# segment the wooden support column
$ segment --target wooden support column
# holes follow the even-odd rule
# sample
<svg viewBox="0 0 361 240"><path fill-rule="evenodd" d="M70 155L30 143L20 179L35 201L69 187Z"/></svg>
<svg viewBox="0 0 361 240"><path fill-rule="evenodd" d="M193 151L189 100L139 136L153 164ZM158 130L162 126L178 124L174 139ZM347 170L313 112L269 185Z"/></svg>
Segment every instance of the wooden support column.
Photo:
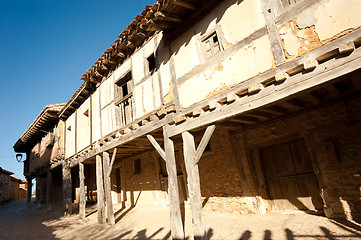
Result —
<svg viewBox="0 0 361 240"><path fill-rule="evenodd" d="M41 203L41 179L38 175L36 178L36 208L40 208L41 204L40 201Z"/></svg>
<svg viewBox="0 0 361 240"><path fill-rule="evenodd" d="M184 151L184 155L185 163L187 174L187 180L189 196L192 215L193 221L193 231L194 239L206 240L207 238L204 220L202 209L202 204L199 173L198 166L198 162L204 151L216 126L212 125L207 128L205 133L196 151L195 144L194 138L192 134L188 132L183 132L182 134Z"/></svg>
<svg viewBox="0 0 361 240"><path fill-rule="evenodd" d="M52 173L49 168L47 172L47 186L46 199L47 211L51 211L52 210L53 194L52 189L53 191L53 182L52 184L53 178Z"/></svg>
<svg viewBox="0 0 361 240"><path fill-rule="evenodd" d="M71 168L63 166L62 170L63 176L63 201L65 214L66 216L70 216L72 213L72 183L71 172Z"/></svg>
<svg viewBox="0 0 361 240"><path fill-rule="evenodd" d="M105 193L106 205L108 221L109 224L115 224L114 213L112 202L111 189L111 185L110 172L111 172L110 165L110 160L109 155L107 152L103 152L103 162L104 182L104 187Z"/></svg>
<svg viewBox="0 0 361 240"><path fill-rule="evenodd" d="M31 178L27 178L27 207L30 208L31 206L32 190L32 180Z"/></svg>
<svg viewBox="0 0 361 240"><path fill-rule="evenodd" d="M86 197L85 199L85 184L84 169L84 165L83 163L79 163L79 180L80 194L79 211L79 215L80 219L85 219Z"/></svg>
<svg viewBox="0 0 361 240"><path fill-rule="evenodd" d="M122 160L122 165L121 178L121 182L122 198L122 208L124 208L127 206L125 205L127 200L126 189L126 177L125 179L126 173L125 166L125 162L126 161Z"/></svg>
<svg viewBox="0 0 361 240"><path fill-rule="evenodd" d="M152 144L158 152L166 162L166 167L168 175L168 193L170 212L170 220L172 239L184 239L184 231L181 213L179 197L179 193L177 177L177 172L175 158L173 141L169 138L166 125L163 127L164 143L164 148L165 148L164 152L156 141L151 135L146 135Z"/></svg>
<svg viewBox="0 0 361 240"><path fill-rule="evenodd" d="M97 191L97 201L98 219L98 223L105 223L106 221L105 208L104 195L103 180L102 159L100 155L97 155L96 158L96 171Z"/></svg>

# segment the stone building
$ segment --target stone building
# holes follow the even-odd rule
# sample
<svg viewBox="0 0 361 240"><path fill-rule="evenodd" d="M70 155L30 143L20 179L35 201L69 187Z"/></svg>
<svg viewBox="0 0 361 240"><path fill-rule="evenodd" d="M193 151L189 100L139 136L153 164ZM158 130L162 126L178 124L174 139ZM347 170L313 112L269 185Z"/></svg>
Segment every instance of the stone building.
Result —
<svg viewBox="0 0 361 240"><path fill-rule="evenodd" d="M35 178L39 183L38 196L51 205L53 199L62 199L66 214L71 214L74 201L79 203L79 215L85 218L86 192L96 190L99 222L114 223L113 203L120 203L124 207L169 206L172 235L174 239L184 239L183 224L181 214L183 206L189 206L192 212L195 237L206 238L202 211L212 211L262 214L276 210L294 209L324 213L328 217L344 217L357 220L361 213L361 106L360 102L361 74L361 5L355 0L284 1L280 0L225 0L221 1L189 0L159 0L153 5L147 5L141 14L137 16L81 79L85 81L65 105L58 105L49 118L45 117L43 111L14 146L15 152L27 152L25 164L28 181ZM54 135L59 146L57 151L47 150L46 138ZM60 195L55 189L64 189Z"/></svg>
<svg viewBox="0 0 361 240"><path fill-rule="evenodd" d="M15 173L6 170L0 167L0 204L7 202L12 201L19 199L26 198L26 194L27 190L26 185L25 186L26 181L12 176L11 175Z"/></svg>

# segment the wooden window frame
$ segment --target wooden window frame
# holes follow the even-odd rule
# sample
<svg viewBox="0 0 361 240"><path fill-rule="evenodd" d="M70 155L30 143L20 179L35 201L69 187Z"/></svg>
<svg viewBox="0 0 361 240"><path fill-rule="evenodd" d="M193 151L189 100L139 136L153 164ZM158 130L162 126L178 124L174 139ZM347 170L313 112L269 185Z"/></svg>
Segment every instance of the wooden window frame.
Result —
<svg viewBox="0 0 361 240"><path fill-rule="evenodd" d="M115 99L115 103L117 110L117 124L121 127L126 125L132 122L134 119L135 113L134 115L134 110L133 91L134 87L133 82L132 71L128 71L118 79L115 83L115 92L116 96ZM126 91L124 91L124 86L126 86ZM130 112L127 112L127 106L129 106L128 111ZM125 94L123 93L126 92Z"/></svg>
<svg viewBox="0 0 361 240"><path fill-rule="evenodd" d="M211 29L200 38L200 42L202 51L203 54L202 54L205 60L212 58L220 53L224 51L224 46L223 35L221 30L219 26L218 25ZM207 54L210 50L212 54ZM215 43L214 38L218 39Z"/></svg>
<svg viewBox="0 0 361 240"><path fill-rule="evenodd" d="M150 54L146 59L146 64L149 76L150 75L151 75L155 72L157 68L156 57L154 53Z"/></svg>

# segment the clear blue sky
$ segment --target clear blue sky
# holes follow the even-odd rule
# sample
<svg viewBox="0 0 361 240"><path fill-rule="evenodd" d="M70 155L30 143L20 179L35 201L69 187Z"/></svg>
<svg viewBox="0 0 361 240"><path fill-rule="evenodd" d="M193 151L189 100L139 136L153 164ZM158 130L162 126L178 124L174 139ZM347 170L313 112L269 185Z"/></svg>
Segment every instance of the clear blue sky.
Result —
<svg viewBox="0 0 361 240"><path fill-rule="evenodd" d="M138 14L143 10L146 4L152 4L157 0L137 0L129 1L119 0L115 1L73 0L0 0L0 80L1 85L0 102L0 167L13 172L16 177L24 178L22 172L23 164L16 161L14 152L12 147L40 112L45 105L67 102L73 94L80 86L82 82L80 78L93 64L134 18Z"/></svg>

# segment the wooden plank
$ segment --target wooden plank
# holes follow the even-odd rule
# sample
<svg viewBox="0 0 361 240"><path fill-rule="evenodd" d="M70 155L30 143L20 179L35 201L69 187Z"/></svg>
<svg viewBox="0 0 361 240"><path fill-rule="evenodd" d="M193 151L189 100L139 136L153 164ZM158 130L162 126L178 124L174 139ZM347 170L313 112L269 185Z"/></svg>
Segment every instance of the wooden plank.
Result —
<svg viewBox="0 0 361 240"><path fill-rule="evenodd" d="M111 161L109 167L109 171L107 175L108 179L110 177L112 169L115 159L116 158L117 148L115 148L113 152Z"/></svg>
<svg viewBox="0 0 361 240"><path fill-rule="evenodd" d="M205 149L208 144L211 137L215 129L215 125L210 125L212 126L208 126L206 130L204 135L203 136L199 145L195 153L193 161L193 164L197 164L199 161Z"/></svg>
<svg viewBox="0 0 361 240"><path fill-rule="evenodd" d="M80 219L85 219L85 210L86 206L85 191L85 184L84 169L84 165L83 163L79 163L79 182L80 192L79 211L79 215Z"/></svg>
<svg viewBox="0 0 361 240"><path fill-rule="evenodd" d="M173 141L169 138L168 133L167 127L163 126L164 141L165 149L165 153L166 165L168 176L168 194L169 200L170 216L171 234L173 239L184 239L184 231L180 208L179 193L177 177L177 173Z"/></svg>
<svg viewBox="0 0 361 240"><path fill-rule="evenodd" d="M103 182L102 163L102 159L100 155L97 155L96 158L96 171L97 191L97 203L98 219L98 223L105 223L106 221L105 210L104 193Z"/></svg>
<svg viewBox="0 0 361 240"><path fill-rule="evenodd" d="M103 162L104 182L104 187L106 203L106 206L108 221L109 224L115 224L114 213L112 202L111 189L111 181L109 172L110 172L109 163L110 165L110 160L109 153L105 152L103 152Z"/></svg>
<svg viewBox="0 0 361 240"><path fill-rule="evenodd" d="M202 204L199 175L198 166L194 161L196 157L196 152L194 138L189 132L183 132L182 135L183 142L184 154L185 165L187 173L187 183L191 209L193 221L192 220L193 226L193 231L194 239L206 240L207 238L205 227L203 214L202 209ZM210 134L209 133L212 129L207 132L208 128L207 128L205 136Z"/></svg>
<svg viewBox="0 0 361 240"><path fill-rule="evenodd" d="M166 161L166 155L164 151L160 146L156 140L155 141L154 137L149 134L148 133L147 137L153 146L164 160Z"/></svg>
<svg viewBox="0 0 361 240"><path fill-rule="evenodd" d="M62 170L63 176L63 199L65 215L69 217L72 213L72 183L71 172L71 168L63 166Z"/></svg>

